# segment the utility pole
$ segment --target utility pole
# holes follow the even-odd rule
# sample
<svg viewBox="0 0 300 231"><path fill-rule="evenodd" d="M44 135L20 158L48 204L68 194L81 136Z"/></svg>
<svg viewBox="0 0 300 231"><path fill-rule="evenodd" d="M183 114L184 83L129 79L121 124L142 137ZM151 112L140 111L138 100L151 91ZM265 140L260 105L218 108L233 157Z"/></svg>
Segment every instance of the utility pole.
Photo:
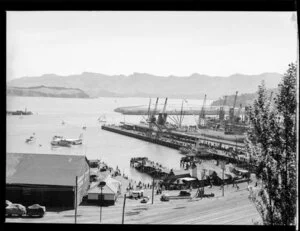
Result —
<svg viewBox="0 0 300 231"><path fill-rule="evenodd" d="M124 194L124 199L123 206L122 219L122 224L124 224L124 216L125 208L126 198L126 194Z"/></svg>
<svg viewBox="0 0 300 231"><path fill-rule="evenodd" d="M78 180L78 176L76 176L75 181L75 225L77 222L77 197L78 183L77 184Z"/></svg>
<svg viewBox="0 0 300 231"><path fill-rule="evenodd" d="M101 224L102 210L102 194L103 196L102 191L103 188L106 184L106 182L102 181L99 183L100 190L101 188L100 201L100 222Z"/></svg>
<svg viewBox="0 0 300 231"><path fill-rule="evenodd" d="M224 198L224 176L225 164L222 160L221 164L222 172L222 195Z"/></svg>
<svg viewBox="0 0 300 231"><path fill-rule="evenodd" d="M100 222L101 224L102 212L102 186L101 188L100 201Z"/></svg>
<svg viewBox="0 0 300 231"><path fill-rule="evenodd" d="M152 189L152 203L153 205L154 195L154 178L153 176Z"/></svg>

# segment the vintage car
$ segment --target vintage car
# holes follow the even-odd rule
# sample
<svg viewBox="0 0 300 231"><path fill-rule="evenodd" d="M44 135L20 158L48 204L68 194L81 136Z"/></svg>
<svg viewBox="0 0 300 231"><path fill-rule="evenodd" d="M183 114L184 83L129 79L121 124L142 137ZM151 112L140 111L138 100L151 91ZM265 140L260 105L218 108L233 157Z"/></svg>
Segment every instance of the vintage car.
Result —
<svg viewBox="0 0 300 231"><path fill-rule="evenodd" d="M149 203L147 202L151 199L147 196L145 197L143 197L142 201L141 199L141 203Z"/></svg>
<svg viewBox="0 0 300 231"><path fill-rule="evenodd" d="M7 206L6 205L5 211L6 209L6 216L11 216L15 215L17 216L21 216L26 214L26 209L23 205L19 204L11 204Z"/></svg>
<svg viewBox="0 0 300 231"><path fill-rule="evenodd" d="M42 206L38 204L33 204L35 205L28 206L27 209L27 215L31 217L34 216L43 217L46 211L46 210L45 206Z"/></svg>
<svg viewBox="0 0 300 231"><path fill-rule="evenodd" d="M144 191L142 190L138 190L140 191L132 191L130 194L130 198L137 199L144 197L143 196Z"/></svg>
<svg viewBox="0 0 300 231"><path fill-rule="evenodd" d="M160 199L162 201L169 201L170 199L169 200L169 195L167 194L163 194Z"/></svg>
<svg viewBox="0 0 300 231"><path fill-rule="evenodd" d="M182 190L181 192L180 190L179 196L189 196L192 195L188 192L184 190Z"/></svg>

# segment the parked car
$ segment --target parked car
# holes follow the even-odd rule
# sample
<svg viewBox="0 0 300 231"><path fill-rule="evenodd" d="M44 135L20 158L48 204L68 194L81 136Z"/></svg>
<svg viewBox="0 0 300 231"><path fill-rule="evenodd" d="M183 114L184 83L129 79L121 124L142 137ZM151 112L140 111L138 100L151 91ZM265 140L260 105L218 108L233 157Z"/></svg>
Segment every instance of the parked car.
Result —
<svg viewBox="0 0 300 231"><path fill-rule="evenodd" d="M12 216L14 215L21 216L26 214L26 209L23 205L19 204L11 204L9 205L5 208L6 212L6 216Z"/></svg>
<svg viewBox="0 0 300 231"><path fill-rule="evenodd" d="M150 198L147 196L148 197L143 197L143 200L142 198L141 203L148 203L148 202Z"/></svg>
<svg viewBox="0 0 300 231"><path fill-rule="evenodd" d="M169 200L169 195L167 194L163 194L160 199L162 201L169 201L170 199Z"/></svg>
<svg viewBox="0 0 300 231"><path fill-rule="evenodd" d="M179 196L188 196L192 195L188 192L183 190L181 192L180 190Z"/></svg>
<svg viewBox="0 0 300 231"><path fill-rule="evenodd" d="M8 200L6 200L5 205L6 203L6 207L12 204L13 203Z"/></svg>
<svg viewBox="0 0 300 231"><path fill-rule="evenodd" d="M45 206L42 206L38 204L33 204L35 205L28 206L27 209L27 215L31 217L34 216L36 216L43 217L46 211L46 210Z"/></svg>
<svg viewBox="0 0 300 231"><path fill-rule="evenodd" d="M132 191L130 197L134 199L138 199L143 197L143 192L145 191L141 190L138 190L140 191Z"/></svg>

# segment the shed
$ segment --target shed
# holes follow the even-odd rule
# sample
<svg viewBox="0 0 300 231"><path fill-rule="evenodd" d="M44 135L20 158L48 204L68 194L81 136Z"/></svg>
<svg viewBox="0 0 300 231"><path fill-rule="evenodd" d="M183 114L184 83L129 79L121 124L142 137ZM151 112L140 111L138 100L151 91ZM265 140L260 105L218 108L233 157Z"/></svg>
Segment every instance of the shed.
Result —
<svg viewBox="0 0 300 231"><path fill-rule="evenodd" d="M27 206L37 203L49 207L55 207L74 208L75 202L75 196L76 176L78 177L77 184L77 203L80 204L84 195L86 195L89 185L90 172L87 158L82 155L65 155L43 154L13 153L7 153L6 158L6 199L11 201L14 203L19 203Z"/></svg>
<svg viewBox="0 0 300 231"><path fill-rule="evenodd" d="M101 188L99 185L100 182L97 182L93 183L88 191L88 201L98 201L102 203L104 205L114 205L114 204L117 199L117 198L121 193L121 183L118 181L109 176L104 180L106 183L106 184L102 189L102 200L101 197Z"/></svg>

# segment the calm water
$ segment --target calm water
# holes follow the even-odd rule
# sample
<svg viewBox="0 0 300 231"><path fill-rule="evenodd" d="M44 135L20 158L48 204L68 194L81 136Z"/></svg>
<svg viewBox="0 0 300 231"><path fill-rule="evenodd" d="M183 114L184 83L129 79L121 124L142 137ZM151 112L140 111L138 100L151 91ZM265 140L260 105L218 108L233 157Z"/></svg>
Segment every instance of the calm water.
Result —
<svg viewBox="0 0 300 231"><path fill-rule="evenodd" d="M148 105L149 99L145 98L107 98L85 99L50 98L42 97L7 97L7 110L23 110L26 108L34 113L34 115L28 116L7 116L7 152L37 153L46 154L67 154L80 155L85 154L88 159L100 159L113 168L119 167L121 171L127 175L132 179L145 182L150 182L152 178L129 167L129 161L131 157L144 156L169 168L178 169L180 168L179 162L182 155L176 150L106 131L101 129L101 125L97 120L100 116L105 114L106 118L108 124L115 124L123 121L137 123L144 118L141 116L124 116L113 111L116 107L142 105ZM81 133L83 133L83 145L73 146L70 148L66 147L52 148L50 143L54 135L61 135L67 138L78 138ZM183 123L195 125L196 116L186 116ZM28 138L35 132L36 142L29 144L25 143L26 138ZM168 103L175 105L180 109L181 100L169 99ZM201 100L189 100L189 104L198 105L202 105ZM81 129L84 125L88 128L85 130ZM65 125L60 124L65 120Z"/></svg>

